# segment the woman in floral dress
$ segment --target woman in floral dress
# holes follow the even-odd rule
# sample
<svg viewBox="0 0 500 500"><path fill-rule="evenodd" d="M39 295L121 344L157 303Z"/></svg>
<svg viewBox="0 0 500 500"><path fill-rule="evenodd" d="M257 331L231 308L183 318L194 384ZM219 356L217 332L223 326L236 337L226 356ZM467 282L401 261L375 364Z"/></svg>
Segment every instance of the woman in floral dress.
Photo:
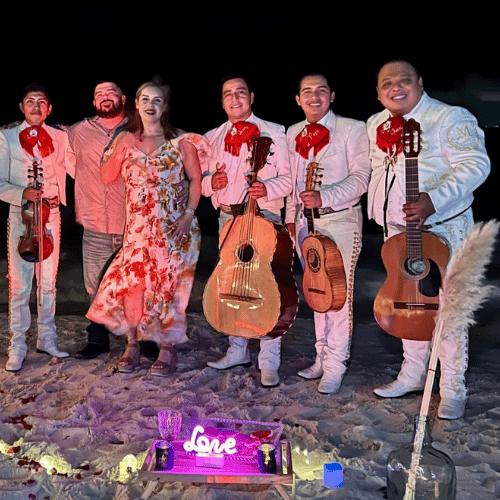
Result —
<svg viewBox="0 0 500 500"><path fill-rule="evenodd" d="M208 152L208 142L197 134L180 134L170 127L168 117L168 88L154 82L148 82L140 87L136 95L136 112L128 131L118 135L103 158L101 176L105 183L112 183L122 176L126 184L126 202L127 218L123 246L103 277L97 294L86 316L91 320L104 325L115 335L127 337L126 351L118 364L118 371L130 373L140 364L140 350L138 342L144 340L155 341L160 347L158 358L151 368L151 374L165 376L175 371L176 361L175 344L187 341L185 311L192 288L201 239L199 227L194 212L199 202L201 190L201 162ZM186 176L189 181L188 199L185 204L179 202L179 183Z"/></svg>

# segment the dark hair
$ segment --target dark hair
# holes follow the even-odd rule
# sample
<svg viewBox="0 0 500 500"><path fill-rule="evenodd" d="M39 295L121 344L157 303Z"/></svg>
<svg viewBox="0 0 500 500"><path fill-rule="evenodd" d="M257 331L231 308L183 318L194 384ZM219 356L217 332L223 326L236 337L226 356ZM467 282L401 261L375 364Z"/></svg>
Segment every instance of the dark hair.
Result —
<svg viewBox="0 0 500 500"><path fill-rule="evenodd" d="M171 126L170 119L170 86L164 84L162 78L158 76L154 76L149 82L146 82L140 86L136 93L135 99L137 100L144 89L148 87L154 87L160 90L166 103L166 108L160 120L162 126L164 131L165 139L170 140L178 136L179 135L179 131ZM137 109L136 108L128 126L128 132L135 133L139 132L140 136L143 132L143 124Z"/></svg>
<svg viewBox="0 0 500 500"><path fill-rule="evenodd" d="M251 84L248 78L244 75L243 74L234 72L235 73L228 73L221 78L221 86L222 86L227 82L231 80L238 79L240 79L244 81L250 93L252 92L251 88Z"/></svg>
<svg viewBox="0 0 500 500"><path fill-rule="evenodd" d="M330 91L332 91L332 87L330 83L330 81L328 77L325 73L321 72L316 72L312 71L306 73L301 76L297 83L296 94L296 95L300 95L301 86L304 79L308 77L321 77L325 79Z"/></svg>
<svg viewBox="0 0 500 500"><path fill-rule="evenodd" d="M24 87L21 97L21 102L22 102L28 93L35 92L39 92L43 93L46 97L50 105L51 101L50 96L45 87L44 87L40 84L36 82L32 82Z"/></svg>
<svg viewBox="0 0 500 500"><path fill-rule="evenodd" d="M94 91L97 86L107 83L114 85L123 95L123 91L119 85L113 79L109 79L103 78L105 79L101 79L95 83L94 87Z"/></svg>
<svg viewBox="0 0 500 500"><path fill-rule="evenodd" d="M405 64L411 67L414 71L417 77L418 78L422 77L421 76L419 72L416 68L414 64L404 59L396 58L388 61L381 65L378 70L376 74L376 82L378 85L378 81L381 70L387 65L390 64Z"/></svg>

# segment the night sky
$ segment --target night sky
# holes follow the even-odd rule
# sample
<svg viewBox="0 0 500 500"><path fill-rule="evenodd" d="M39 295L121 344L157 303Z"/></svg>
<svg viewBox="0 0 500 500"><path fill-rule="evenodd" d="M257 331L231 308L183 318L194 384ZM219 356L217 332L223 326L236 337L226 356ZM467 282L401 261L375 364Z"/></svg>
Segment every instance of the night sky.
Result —
<svg viewBox="0 0 500 500"><path fill-rule="evenodd" d="M496 109L500 100L500 71L494 55L493 33L488 30L492 22L486 12L434 14L430 11L414 12L408 7L396 7L400 15L396 16L393 7L362 7L357 3L316 2L277 9L268 7L265 2L249 3L216 3L217 7L196 7L189 1L172 3L118 4L116 8L88 6L89 2L59 9L41 4L37 7L14 6L12 18L3 17L7 30L2 33L3 86L6 91L0 119L6 122L19 117L17 105L19 92L26 83L35 80L46 85L51 92L54 103L52 122L71 123L93 114L92 94L95 83L104 78L116 79L131 101L138 86L155 74L160 74L172 87L172 108L174 125L201 132L220 124L225 119L220 104L220 79L227 71L240 71L251 77L256 97L254 111L262 118L289 125L303 118L294 100L296 81L303 72L313 69L329 72L336 95L335 111L343 115L365 120L380 109L375 92L375 74L382 63L396 57L412 60L423 75L426 91L464 104L480 113L485 126L500 125L491 109ZM484 110L483 91L487 91L488 105L490 112Z"/></svg>
<svg viewBox="0 0 500 500"><path fill-rule="evenodd" d="M497 63L494 18L476 2L476 12L460 12L456 5L451 12L436 13L417 7L388 4L366 7L354 2L342 4L330 2L287 4L281 9L271 8L266 2L240 3L217 3L217 7L181 2L171 3L117 4L115 8L77 3L60 9L40 4L36 6L14 5L11 17L4 15L2 38L2 81L4 101L0 110L0 124L22 119L18 106L20 92L25 84L37 80L49 89L53 102L53 111L47 122L68 125L94 114L92 103L94 85L101 79L113 79L120 85L131 103L137 87L157 73L172 87L172 119L174 126L202 134L226 120L220 101L220 78L227 72L239 71L249 76L255 95L254 111L259 117L288 126L304 118L294 99L297 79L305 72L312 70L327 72L337 95L332 109L338 114L363 120L381 110L375 91L375 74L383 63L396 57L412 61L422 75L426 91L432 96L450 103L465 106L477 116L481 124L495 139L486 142L490 155L495 157L496 127L500 125L500 67ZM499 214L497 202L491 214Z"/></svg>

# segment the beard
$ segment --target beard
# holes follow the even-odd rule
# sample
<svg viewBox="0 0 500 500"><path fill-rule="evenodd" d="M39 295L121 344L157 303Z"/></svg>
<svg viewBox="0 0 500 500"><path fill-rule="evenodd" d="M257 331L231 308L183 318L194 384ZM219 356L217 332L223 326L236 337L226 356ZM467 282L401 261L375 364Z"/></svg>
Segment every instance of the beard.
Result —
<svg viewBox="0 0 500 500"><path fill-rule="evenodd" d="M113 101L103 101L101 104L101 108L95 108L97 116L104 118L114 118L118 116L123 112L124 108L124 103L121 101L115 104ZM111 107L104 109L103 110L102 105L109 102L113 103Z"/></svg>

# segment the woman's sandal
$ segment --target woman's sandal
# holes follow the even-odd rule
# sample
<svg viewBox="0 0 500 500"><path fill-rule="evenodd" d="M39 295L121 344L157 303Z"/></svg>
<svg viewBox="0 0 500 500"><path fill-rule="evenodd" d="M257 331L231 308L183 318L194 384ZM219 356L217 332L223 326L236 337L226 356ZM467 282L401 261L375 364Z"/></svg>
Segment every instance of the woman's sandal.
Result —
<svg viewBox="0 0 500 500"><path fill-rule="evenodd" d="M129 373L133 372L136 367L140 364L140 348L138 343L134 343L128 342L124 353L122 357L118 362L117 368L119 372L125 373Z"/></svg>
<svg viewBox="0 0 500 500"><path fill-rule="evenodd" d="M155 376L166 377L173 373L175 371L177 364L177 354L175 348L172 346L161 346L159 355L157 359L151 367L150 370L151 375Z"/></svg>

